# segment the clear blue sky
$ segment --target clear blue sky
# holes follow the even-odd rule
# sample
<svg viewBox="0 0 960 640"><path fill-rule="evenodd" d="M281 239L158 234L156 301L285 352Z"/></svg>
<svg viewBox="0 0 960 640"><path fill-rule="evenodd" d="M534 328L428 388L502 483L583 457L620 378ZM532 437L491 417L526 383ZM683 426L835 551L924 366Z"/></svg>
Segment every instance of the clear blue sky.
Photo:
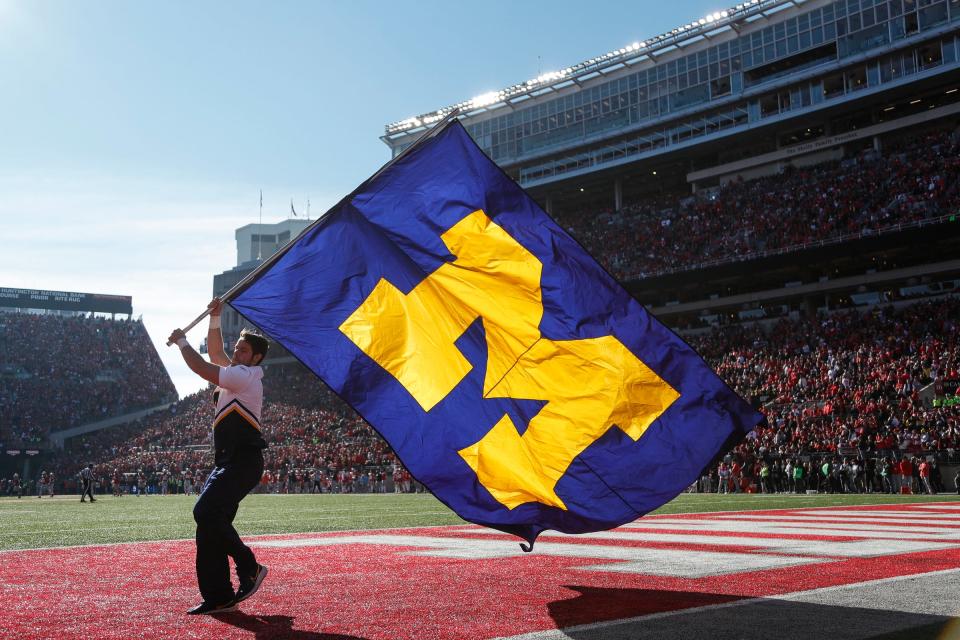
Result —
<svg viewBox="0 0 960 640"><path fill-rule="evenodd" d="M142 315L180 391L188 394L205 384L186 370L176 352L161 345L171 329L185 324L203 310L211 295L213 275L235 265L234 228L257 221L259 189L264 190L264 222L287 218L291 196L302 213L309 197L314 217L345 195L390 157L380 138L385 124L511 85L660 33L736 3L694 1L682 3L491 0L481 3L356 1L276 2L137 2L62 0L0 0L0 218L5 242L0 257L0 285L133 295L135 315ZM203 330L195 330L188 337L198 345Z"/></svg>

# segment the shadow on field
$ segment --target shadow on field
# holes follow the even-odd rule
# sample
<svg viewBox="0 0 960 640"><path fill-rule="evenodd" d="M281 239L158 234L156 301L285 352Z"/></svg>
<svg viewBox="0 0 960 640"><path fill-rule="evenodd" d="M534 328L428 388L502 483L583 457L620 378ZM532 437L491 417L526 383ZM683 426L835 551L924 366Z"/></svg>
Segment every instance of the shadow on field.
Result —
<svg viewBox="0 0 960 640"><path fill-rule="evenodd" d="M325 633L293 629L294 618L290 616L276 615L259 616L246 614L241 612L234 612L215 616L218 621L253 633L256 640L365 640L356 636L331 633Z"/></svg>
<svg viewBox="0 0 960 640"><path fill-rule="evenodd" d="M574 640L635 640L673 638L747 639L808 640L812 638L829 638L833 640L861 640L869 638L908 638L912 639L954 637L940 635L954 618L948 616L874 608L704 593L637 589L609 589L579 586L567 586L581 595L575 598L549 603L549 611L558 628L557 638L570 638Z"/></svg>

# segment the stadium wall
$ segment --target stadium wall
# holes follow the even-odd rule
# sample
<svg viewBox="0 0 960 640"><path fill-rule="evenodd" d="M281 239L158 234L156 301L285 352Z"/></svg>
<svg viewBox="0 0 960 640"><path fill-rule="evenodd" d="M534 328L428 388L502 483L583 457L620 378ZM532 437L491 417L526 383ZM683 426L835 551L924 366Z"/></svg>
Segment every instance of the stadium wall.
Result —
<svg viewBox="0 0 960 640"><path fill-rule="evenodd" d="M66 439L124 424L143 418L159 411L169 410L176 402L169 402L142 410L79 426L50 433L50 442L53 447L62 450Z"/></svg>

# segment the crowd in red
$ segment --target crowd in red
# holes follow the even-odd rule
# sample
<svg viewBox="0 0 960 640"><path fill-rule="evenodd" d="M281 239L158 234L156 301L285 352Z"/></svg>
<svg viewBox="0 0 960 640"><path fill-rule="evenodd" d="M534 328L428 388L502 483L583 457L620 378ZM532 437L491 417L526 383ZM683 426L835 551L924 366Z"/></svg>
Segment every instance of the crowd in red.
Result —
<svg viewBox="0 0 960 640"><path fill-rule="evenodd" d="M958 403L933 405L919 391L932 382L960 383L960 352L956 338L960 304L955 297L897 307L889 306L753 325L730 325L687 338L729 384L762 407L768 420L734 451L732 458L746 473L760 474L764 460L771 460L775 477L789 461L793 472L815 477L820 456L838 468L868 459L905 457L960 448ZM940 215L960 206L960 145L954 136L941 132L884 152L724 187L708 198L669 199L591 218L565 220L578 238L621 277L654 271L662 265L689 266L710 258L729 258ZM140 322L7 314L0 317L0 341L10 358L0 369L0 438L38 439L52 426L62 428L154 404L173 394L173 388ZM375 431L307 372L293 367L269 367L265 382L264 434L268 444L263 491L373 491L393 486L415 491L416 485ZM72 439L54 465L61 479L70 479L89 460L104 487L115 473L129 480L143 474L139 489L182 478L201 478L211 466L210 443L214 403L208 390L183 399L171 409L128 425Z"/></svg>
<svg viewBox="0 0 960 640"><path fill-rule="evenodd" d="M95 317L0 313L0 342L4 355L0 370L0 443L8 446L43 442L49 433L175 400L177 392L140 320L117 320Z"/></svg>
<svg viewBox="0 0 960 640"><path fill-rule="evenodd" d="M903 305L841 311L807 320L782 319L774 322L724 326L687 339L735 390L761 407L768 420L731 453L747 478L767 461L771 466L771 486L788 486L781 479L784 467L805 466L806 486L829 490L860 486L846 481L847 473L870 473L881 483L876 458L901 459L960 447L960 411L957 406L933 406L919 391L934 381L947 381L946 393L953 393L960 382L960 344L957 340L960 298L942 298ZM264 433L268 443L263 491L382 491L392 486L413 490L417 487L383 440L360 418L310 374L298 367L273 367L265 377ZM185 398L172 409L124 427L73 439L57 464L61 478L69 478L88 461L94 462L97 477L108 478L116 471L130 479L140 472L156 493L161 478L205 476L211 465L210 444L213 404L210 389ZM819 476L823 461L839 470ZM713 477L714 491L719 487L718 468ZM797 487L791 475L789 487Z"/></svg>
<svg viewBox="0 0 960 640"><path fill-rule="evenodd" d="M791 168L779 175L746 182L735 181L702 198L679 193L626 206L619 211L602 211L588 217L583 211L565 215L558 219L612 274L624 280L658 273L666 269L689 268L708 261L741 259L765 251L778 250L855 233L869 233L896 224L908 223L954 213L960 205L960 138L955 134L940 131L885 150L882 154L871 151L843 161L799 169Z"/></svg>
<svg viewBox="0 0 960 640"><path fill-rule="evenodd" d="M766 459L799 462L802 455L807 460L807 478L818 479L819 459L840 467L859 464L875 486L882 482L881 468L872 461L878 457L897 461L931 453L960 449L960 412L956 406L934 401L938 397L960 395L960 345L957 335L960 324L960 299L952 297L927 301L896 308L890 306L840 312L806 321L782 320L766 327L728 326L693 340L693 344L736 391L760 404L768 421L736 448L732 455L746 470Z"/></svg>
<svg viewBox="0 0 960 640"><path fill-rule="evenodd" d="M767 327L728 326L692 340L693 345L742 396L762 402L769 425L760 427L742 447L758 454L794 455L802 451L831 453L848 449L918 451L960 447L960 421L955 407L934 407L920 396L920 389L939 379L960 382L960 344L957 339L960 299L948 298L902 306L875 307L867 311L852 310L806 320L781 320Z"/></svg>
<svg viewBox="0 0 960 640"><path fill-rule="evenodd" d="M273 367L264 378L264 413L262 417L263 434L270 446L265 452L265 472L261 490L274 492L331 491L342 492L386 490L388 478L412 490L409 474L399 465L387 444L367 424L314 377L299 367ZM141 491L160 493L164 478L182 488L186 485L176 480L188 477L195 482L198 471L204 478L213 464L210 447L214 412L212 390L208 389L186 397L171 409L125 426L72 439L64 453L54 464L68 480L90 461L94 464L94 473L99 478L111 478L116 471L128 487L139 473L143 474Z"/></svg>
<svg viewBox="0 0 960 640"><path fill-rule="evenodd" d="M730 457L703 475L691 490L722 493L758 492L767 493L803 493L810 491L821 493L873 493L908 494L919 493L934 494L946 491L947 487L938 459L932 456L905 456L899 457L879 457L837 456L776 459ZM954 478L954 485L960 487L960 471Z"/></svg>

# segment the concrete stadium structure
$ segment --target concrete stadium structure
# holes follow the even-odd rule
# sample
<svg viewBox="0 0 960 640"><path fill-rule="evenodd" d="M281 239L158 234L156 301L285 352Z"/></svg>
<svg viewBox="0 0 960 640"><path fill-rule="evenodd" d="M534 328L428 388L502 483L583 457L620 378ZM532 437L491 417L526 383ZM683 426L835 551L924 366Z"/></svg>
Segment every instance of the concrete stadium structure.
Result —
<svg viewBox="0 0 960 640"><path fill-rule="evenodd" d="M751 0L583 62L482 96L387 125L382 139L396 156L424 131L457 108L463 125L487 154L553 215L590 215L591 210L619 210L632 203L672 193L707 199L713 190L733 180L747 180L872 151L881 154L885 145L933 128L955 128L960 119L960 0ZM763 253L675 269L667 262L660 271L621 278L629 289L663 319L676 326L696 326L695 318L762 318L772 306L786 313L810 312L884 298L884 291L953 282L960 276L960 225L947 218L910 226Z"/></svg>

